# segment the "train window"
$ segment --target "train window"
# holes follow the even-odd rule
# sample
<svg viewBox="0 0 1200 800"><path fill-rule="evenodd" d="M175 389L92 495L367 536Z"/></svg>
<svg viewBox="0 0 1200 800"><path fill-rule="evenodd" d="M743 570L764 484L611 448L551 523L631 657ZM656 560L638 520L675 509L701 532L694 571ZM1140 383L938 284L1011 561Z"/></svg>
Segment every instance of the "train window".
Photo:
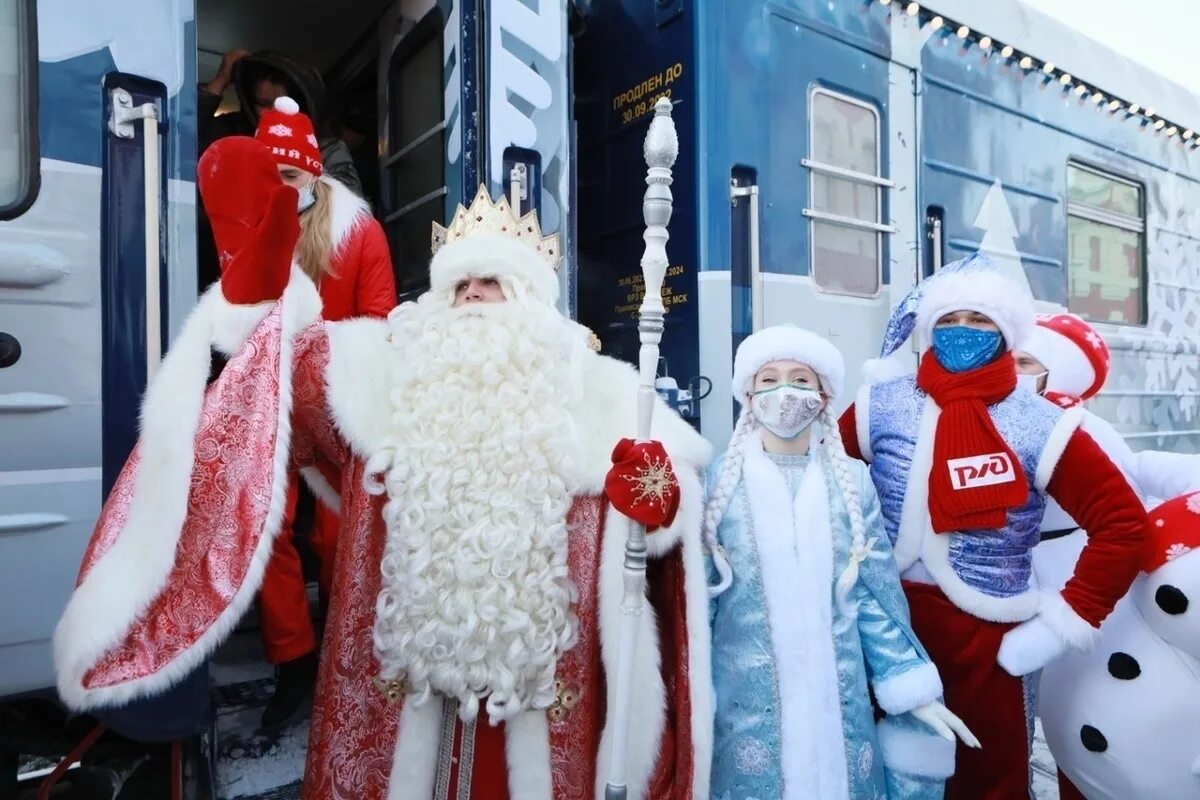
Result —
<svg viewBox="0 0 1200 800"><path fill-rule="evenodd" d="M33 203L38 189L38 98L35 0L0 0L0 219L10 219L20 215Z"/></svg>
<svg viewBox="0 0 1200 800"><path fill-rule="evenodd" d="M391 59L389 81L389 129L388 154L384 157L385 182L383 202L385 227L391 248L398 293L403 301L427 288L431 222L444 222L445 172L445 128L442 85L443 79L442 27L439 11L429 12L398 46Z"/></svg>
<svg viewBox="0 0 1200 800"><path fill-rule="evenodd" d="M1068 310L1094 321L1126 324L1144 324L1146 320L1143 186L1134 182L1084 165L1069 163L1067 177L1068 277Z"/></svg>
<svg viewBox="0 0 1200 800"><path fill-rule="evenodd" d="M891 184L880 176L879 114L875 108L858 100L823 89L815 89L810 96L810 156L802 162L810 172L810 207L803 211L810 219L812 247L811 268L814 285L826 292L858 296L875 296L881 288L882 235L888 228L882 224L882 189Z"/></svg>

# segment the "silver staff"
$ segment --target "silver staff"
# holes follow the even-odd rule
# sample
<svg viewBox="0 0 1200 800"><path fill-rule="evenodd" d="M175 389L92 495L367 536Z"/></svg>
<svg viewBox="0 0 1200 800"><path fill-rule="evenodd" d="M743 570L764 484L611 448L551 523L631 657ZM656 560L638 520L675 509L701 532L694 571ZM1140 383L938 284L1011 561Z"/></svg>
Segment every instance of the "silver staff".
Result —
<svg viewBox="0 0 1200 800"><path fill-rule="evenodd" d="M678 153L678 140L671 114L671 101L663 97L655 104L653 117L644 144L644 156L648 168L643 206L646 229L644 235L645 247L641 262L645 291L639 311L639 332L640 336L637 441L650 441L655 398L655 383L665 311L660 294L668 264L666 245L669 236L667 227L672 214L672 168ZM624 587L615 698L615 707L611 709L613 730L610 770L605 800L625 800L627 794L626 777L635 657L645 595L646 533L644 526L630 520L624 565Z"/></svg>

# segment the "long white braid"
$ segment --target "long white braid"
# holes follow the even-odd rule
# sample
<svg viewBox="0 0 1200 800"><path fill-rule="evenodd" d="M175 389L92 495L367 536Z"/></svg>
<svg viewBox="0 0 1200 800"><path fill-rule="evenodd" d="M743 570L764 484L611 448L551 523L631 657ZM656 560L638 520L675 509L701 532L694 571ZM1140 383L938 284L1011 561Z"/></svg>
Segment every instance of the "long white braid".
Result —
<svg viewBox="0 0 1200 800"><path fill-rule="evenodd" d="M837 421L827 405L821 412L819 419L824 437L821 455L827 480L835 480L847 509L851 524L852 536L848 565L836 581L836 597L844 612L851 615L856 614L856 608L849 604L850 594L858 578L860 562L873 555L872 550L875 540L868 541L866 535L866 524L857 485L848 465L848 459Z"/></svg>
<svg viewBox="0 0 1200 800"><path fill-rule="evenodd" d="M738 482L741 476L744 457L744 440L753 427L753 419L748 401L742 407L726 452L721 473L707 502L702 523L703 540L711 554L720 579L716 585L708 587L711 599L717 597L731 586L733 577L727 555L717 538L717 529L727 510Z"/></svg>

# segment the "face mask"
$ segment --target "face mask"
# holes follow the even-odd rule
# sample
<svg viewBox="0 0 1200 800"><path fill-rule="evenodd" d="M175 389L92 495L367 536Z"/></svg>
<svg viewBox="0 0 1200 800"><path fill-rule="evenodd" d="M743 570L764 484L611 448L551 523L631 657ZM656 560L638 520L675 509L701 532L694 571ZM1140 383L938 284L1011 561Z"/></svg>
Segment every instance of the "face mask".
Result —
<svg viewBox="0 0 1200 800"><path fill-rule="evenodd" d="M820 413L823 403L820 393L812 389L789 385L783 385L752 393L751 410L754 417L764 428L780 438L786 440L794 439L810 426Z"/></svg>
<svg viewBox="0 0 1200 800"><path fill-rule="evenodd" d="M947 370L955 373L968 371L982 366L992 361L999 351L1002 338L998 331L979 329L961 325L934 328L932 335L932 345L936 359Z"/></svg>
<svg viewBox="0 0 1200 800"><path fill-rule="evenodd" d="M310 183L299 190L298 205L298 213L302 213L309 209L316 201L312 183Z"/></svg>
<svg viewBox="0 0 1200 800"><path fill-rule="evenodd" d="M1017 381L1018 388L1024 389L1035 394L1041 394L1038 388L1040 380L1048 374L1046 371L1036 374L1017 374Z"/></svg>

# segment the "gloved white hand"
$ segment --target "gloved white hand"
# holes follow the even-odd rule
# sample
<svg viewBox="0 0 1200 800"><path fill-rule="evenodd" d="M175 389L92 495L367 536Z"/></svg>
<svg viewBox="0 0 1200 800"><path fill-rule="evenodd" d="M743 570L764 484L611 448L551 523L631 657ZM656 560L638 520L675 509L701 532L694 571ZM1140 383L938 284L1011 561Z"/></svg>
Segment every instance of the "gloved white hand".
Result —
<svg viewBox="0 0 1200 800"><path fill-rule="evenodd" d="M981 744L959 717L954 714L941 703L936 701L915 708L910 713L917 719L932 728L938 735L947 740L953 742L956 734L967 746L974 748L980 748Z"/></svg>
<svg viewBox="0 0 1200 800"><path fill-rule="evenodd" d="M1041 669L1065 653L1069 648L1069 644L1048 624L1039 616L1035 616L1012 629L1004 635L998 652L997 661L1013 677L1022 677Z"/></svg>

